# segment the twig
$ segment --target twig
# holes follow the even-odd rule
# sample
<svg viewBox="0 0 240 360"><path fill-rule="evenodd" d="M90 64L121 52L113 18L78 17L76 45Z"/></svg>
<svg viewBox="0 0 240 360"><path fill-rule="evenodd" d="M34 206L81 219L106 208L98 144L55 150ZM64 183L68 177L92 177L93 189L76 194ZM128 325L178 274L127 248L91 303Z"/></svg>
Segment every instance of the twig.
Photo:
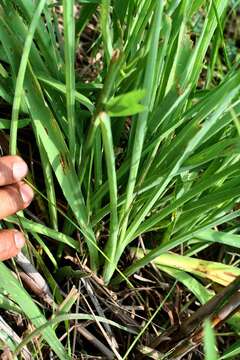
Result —
<svg viewBox="0 0 240 360"><path fill-rule="evenodd" d="M197 347L201 342L203 334L202 326L205 319L210 318L213 327L218 327L237 311L240 307L240 275L231 283L219 293L216 295L199 309L188 319L180 326L175 326L170 328L152 342L149 346L150 348L159 350L161 354L166 354L159 358L168 360L180 359L190 351Z"/></svg>
<svg viewBox="0 0 240 360"><path fill-rule="evenodd" d="M25 274L24 276L24 273L20 271L19 273L22 279L25 280L28 285L32 290L36 294L44 299L44 301L51 305L53 304L53 297L49 288L45 280L35 267L31 263L23 254L24 253L20 252L15 259L17 264L24 270Z"/></svg>
<svg viewBox="0 0 240 360"><path fill-rule="evenodd" d="M101 351L101 353L105 355L109 360L113 360L115 357L114 353L110 350L100 341L91 333L85 328L78 324L76 328L79 333L83 336L97 348Z"/></svg>
<svg viewBox="0 0 240 360"><path fill-rule="evenodd" d="M82 277L82 281L94 305L99 316L105 317L105 315L103 309L102 309L98 300L94 293L92 288L88 280L83 278ZM110 325L107 323L103 325L109 334L111 338L112 344L112 346L118 349L118 345L111 329Z"/></svg>
<svg viewBox="0 0 240 360"><path fill-rule="evenodd" d="M111 340L106 332L100 322L96 319L96 322L98 326L101 331L107 342L111 348L117 359L121 360L122 358L116 349L113 345ZM92 315L95 317L95 315L90 305L84 295L82 293L83 300L84 300Z"/></svg>

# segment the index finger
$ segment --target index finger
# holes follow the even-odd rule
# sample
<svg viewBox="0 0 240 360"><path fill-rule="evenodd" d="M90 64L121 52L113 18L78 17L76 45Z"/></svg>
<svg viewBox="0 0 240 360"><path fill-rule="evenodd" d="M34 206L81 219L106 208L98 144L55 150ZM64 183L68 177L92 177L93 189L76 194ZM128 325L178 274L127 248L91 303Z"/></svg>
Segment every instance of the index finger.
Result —
<svg viewBox="0 0 240 360"><path fill-rule="evenodd" d="M26 175L28 171L28 167L27 165L21 157L17 156L4 156L0 158L0 186L10 185L19 181L26 176Z"/></svg>

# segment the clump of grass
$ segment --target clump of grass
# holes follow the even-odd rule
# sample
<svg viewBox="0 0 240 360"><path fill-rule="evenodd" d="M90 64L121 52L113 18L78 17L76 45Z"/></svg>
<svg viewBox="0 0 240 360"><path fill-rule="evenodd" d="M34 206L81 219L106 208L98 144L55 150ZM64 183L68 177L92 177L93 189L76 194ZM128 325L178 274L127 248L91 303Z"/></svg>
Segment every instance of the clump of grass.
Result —
<svg viewBox="0 0 240 360"><path fill-rule="evenodd" d="M6 226L16 223L29 235L29 246L24 253L45 276L53 294L51 316L64 299L58 282L66 270L71 278L82 278L74 267L85 259L94 274L103 278L103 284L118 286L124 280L131 287L130 276L154 261L160 269L179 281L204 304L213 294L214 286L210 293L194 276L199 276L208 281L228 285L230 274L238 275L237 263L230 264L230 255L221 250L239 249L238 221L240 213L235 204L239 201L239 170L240 147L238 118L240 113L239 95L240 85L239 58L229 54L225 35L226 17L237 9L226 0L169 1L141 0L109 1L46 1L15 0L11 2L2 0L0 23L0 93L12 123L2 119L0 123L5 135L10 126L9 148L12 155L18 152L33 163L28 181L35 188L36 200L29 212L7 219ZM58 322L53 319L50 326L46 327L46 319L30 296L12 276L6 264L1 264L1 296L7 293L36 328L40 327L43 338L60 359L72 358L71 333L66 343L61 342L54 332ZM104 66L95 69L93 81L87 81L75 70L83 48L89 57L101 59ZM130 247L135 247L140 239L141 246L134 261L126 264ZM203 259L212 244L218 244L219 257ZM59 315L67 332L72 315ZM94 41L85 42L89 28L94 34ZM71 259L75 266L65 267L66 256ZM26 152L22 140L31 145L31 151ZM9 342L10 350L15 351L17 345ZM80 5L80 16L73 15ZM203 258L199 270L198 256ZM121 357L115 347L114 356ZM38 245L41 249L41 255L36 250ZM102 316L97 320L106 322ZM41 348L42 340L36 345ZM170 250L179 254L171 255Z"/></svg>

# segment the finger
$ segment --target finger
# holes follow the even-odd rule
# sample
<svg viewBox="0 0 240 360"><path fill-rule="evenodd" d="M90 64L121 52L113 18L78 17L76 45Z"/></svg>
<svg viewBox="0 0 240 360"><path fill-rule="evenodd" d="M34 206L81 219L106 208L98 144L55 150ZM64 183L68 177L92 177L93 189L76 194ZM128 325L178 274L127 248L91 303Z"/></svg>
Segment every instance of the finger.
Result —
<svg viewBox="0 0 240 360"><path fill-rule="evenodd" d="M27 175L28 169L27 164L18 156L5 156L0 158L0 186L7 185L15 183L19 181Z"/></svg>
<svg viewBox="0 0 240 360"><path fill-rule="evenodd" d="M20 231L14 230L4 230L0 231L0 261L6 260L17 255L19 253L25 242L24 236Z"/></svg>
<svg viewBox="0 0 240 360"><path fill-rule="evenodd" d="M34 196L33 191L30 186L29 186L23 182L22 182L17 183L12 185L6 186L0 189L0 219L2 219L10 215L12 215L21 210L22 210L28 206L31 202Z"/></svg>

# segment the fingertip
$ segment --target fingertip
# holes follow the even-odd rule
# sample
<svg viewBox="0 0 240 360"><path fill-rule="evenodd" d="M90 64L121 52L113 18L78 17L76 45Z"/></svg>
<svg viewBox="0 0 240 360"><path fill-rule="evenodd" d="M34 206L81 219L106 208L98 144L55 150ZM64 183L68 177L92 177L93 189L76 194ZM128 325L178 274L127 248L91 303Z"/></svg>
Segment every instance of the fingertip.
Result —
<svg viewBox="0 0 240 360"><path fill-rule="evenodd" d="M0 186L9 185L17 182L24 178L27 174L28 170L28 167L24 160L19 156L9 156L11 155L7 156L0 157Z"/></svg>
<svg viewBox="0 0 240 360"><path fill-rule="evenodd" d="M10 185L0 188L0 219L4 219L4 218L14 214L17 212L26 208L29 206L33 198L34 194L32 188L28 185L22 181L15 184Z"/></svg>
<svg viewBox="0 0 240 360"><path fill-rule="evenodd" d="M23 182L22 181L19 185L19 190L25 207L26 207L30 204L33 199L34 195L34 193L31 187L25 183Z"/></svg>
<svg viewBox="0 0 240 360"><path fill-rule="evenodd" d="M21 249L24 245L25 244L25 240L24 236L21 232L17 231L15 231L14 234L14 238L15 244L17 249Z"/></svg>
<svg viewBox="0 0 240 360"><path fill-rule="evenodd" d="M20 231L16 230L1 230L0 233L0 261L8 260L9 259L16 256L19 253L25 242L24 236Z"/></svg>
<svg viewBox="0 0 240 360"><path fill-rule="evenodd" d="M15 162L14 162L12 167L13 175L14 179L17 181L21 180L23 178L27 175L28 169L28 167L26 163L20 158Z"/></svg>

